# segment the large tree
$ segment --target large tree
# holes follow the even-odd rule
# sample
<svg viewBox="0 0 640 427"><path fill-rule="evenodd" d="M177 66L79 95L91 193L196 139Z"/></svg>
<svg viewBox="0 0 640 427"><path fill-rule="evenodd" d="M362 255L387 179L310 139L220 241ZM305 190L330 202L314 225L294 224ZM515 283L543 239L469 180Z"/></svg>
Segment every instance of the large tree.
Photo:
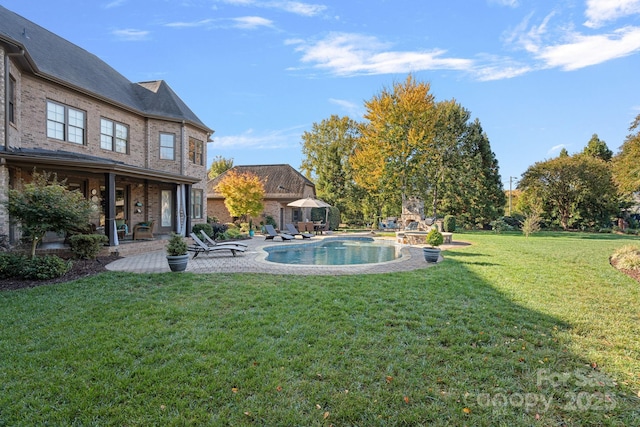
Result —
<svg viewBox="0 0 640 427"><path fill-rule="evenodd" d="M404 83L395 83L391 89L385 88L371 99L365 102L366 112L365 117L366 121L360 127L361 134L351 159L351 164L354 170L354 177L357 183L383 200L389 201L397 207L398 214L403 203L409 196L422 195L417 180L419 172L424 177L425 156L437 154L434 136L436 119L436 109L434 97L430 92L430 84L416 81L410 74Z"/></svg>
<svg viewBox="0 0 640 427"><path fill-rule="evenodd" d="M592 137L583 151L583 154L589 155L594 157L599 158L605 161L609 161L612 159L613 153L608 147L604 141L600 140L597 134L593 134Z"/></svg>
<svg viewBox="0 0 640 427"><path fill-rule="evenodd" d="M208 174L208 178L212 179L232 168L234 161L232 157L228 159L221 156L216 156L213 161L209 169Z"/></svg>
<svg viewBox="0 0 640 427"><path fill-rule="evenodd" d="M257 175L249 172L240 173L230 169L214 189L225 197L224 203L232 217L241 217L243 221L248 221L252 217L259 215L263 211L264 206L263 202L265 194L264 184Z"/></svg>
<svg viewBox="0 0 640 427"><path fill-rule="evenodd" d="M338 208L345 220L350 221L362 220L362 211L359 204L363 196L363 190L354 182L352 169L349 159L356 146L356 142L359 136L358 123L348 117L341 117L333 115L328 119L313 124L312 130L302 135L302 151L305 157L300 168L310 180L315 182L317 196L333 206Z"/></svg>
<svg viewBox="0 0 640 427"><path fill-rule="evenodd" d="M632 132L637 131L627 136L623 144L620 148L620 152L613 158L614 170L614 177L621 193L626 194L634 193L640 191L640 115L638 115L632 123L629 129Z"/></svg>
<svg viewBox="0 0 640 427"><path fill-rule="evenodd" d="M26 183L22 181L18 188L9 190L9 197L6 203L8 212L12 219L20 223L21 228L25 233L25 237L31 240L31 256L35 257L36 247L42 240L46 232L52 231L60 233L78 229L89 223L89 219L95 207L83 194L76 190L72 191L68 190L64 181L58 181L57 175L44 172L39 173L34 170L32 182Z"/></svg>
<svg viewBox="0 0 640 427"><path fill-rule="evenodd" d="M613 178L610 165L602 159L581 153L573 156L558 157L550 160L536 163L527 169L519 183L518 188L523 190L522 202L539 203L544 211L543 217L551 222L555 222L565 229L579 227L591 227L608 224L610 220L618 211L616 188Z"/></svg>

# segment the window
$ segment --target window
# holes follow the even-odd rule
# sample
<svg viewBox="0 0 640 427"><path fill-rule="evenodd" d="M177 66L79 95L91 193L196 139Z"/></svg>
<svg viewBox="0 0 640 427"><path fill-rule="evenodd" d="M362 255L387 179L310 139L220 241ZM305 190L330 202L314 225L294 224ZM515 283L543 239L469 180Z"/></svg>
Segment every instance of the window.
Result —
<svg viewBox="0 0 640 427"><path fill-rule="evenodd" d="M85 112L60 104L51 101L47 101L47 137L84 145L85 135Z"/></svg>
<svg viewBox="0 0 640 427"><path fill-rule="evenodd" d="M102 118L101 121L101 148L121 153L128 153L128 127L123 124Z"/></svg>
<svg viewBox="0 0 640 427"><path fill-rule="evenodd" d="M15 124L15 110L16 94L15 90L16 82L12 75L10 76L9 83L9 90L8 97L9 103L8 105L9 109L8 113L10 122Z"/></svg>
<svg viewBox="0 0 640 427"><path fill-rule="evenodd" d="M192 189L191 194L191 214L192 219L202 219L204 214L203 205L203 190L196 189Z"/></svg>
<svg viewBox="0 0 640 427"><path fill-rule="evenodd" d="M203 142L194 138L190 137L189 140L189 157L192 163L199 165L204 165L203 158Z"/></svg>
<svg viewBox="0 0 640 427"><path fill-rule="evenodd" d="M171 134L161 133L160 136L160 159L169 160L175 160L175 135Z"/></svg>

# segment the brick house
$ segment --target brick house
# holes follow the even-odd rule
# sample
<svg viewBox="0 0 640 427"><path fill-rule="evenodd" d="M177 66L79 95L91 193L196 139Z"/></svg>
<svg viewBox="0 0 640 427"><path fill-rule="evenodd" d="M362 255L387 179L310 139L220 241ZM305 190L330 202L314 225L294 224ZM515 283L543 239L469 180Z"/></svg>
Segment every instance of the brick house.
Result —
<svg viewBox="0 0 640 427"><path fill-rule="evenodd" d="M258 176L265 186L264 211L260 218L253 218L260 223L268 214L273 217L278 227L282 230L285 223L295 223L306 220L303 216L305 213L304 209L286 206L287 204L301 198L310 197L315 197L315 185L294 168L286 164L278 164L276 165L258 165L236 166L208 182L207 191L207 209L209 216L215 217L221 222L231 222L232 218L224 203L224 197L215 191L217 184L232 170L238 173L252 173Z"/></svg>
<svg viewBox="0 0 640 427"><path fill-rule="evenodd" d="M0 112L0 202L7 200L9 189L20 185L21 180L29 181L33 169L56 173L59 179L66 179L70 188L79 190L97 206L91 222L97 227L103 227L113 246L117 240L115 229L116 219L123 220L131 230L136 223L154 221L154 233L187 232L193 223L206 221L206 146L213 131L202 122L164 81L133 83L94 55L18 15L0 6ZM0 235L9 236L9 242L15 242L19 237L19 229L11 224L4 205L0 205Z"/></svg>

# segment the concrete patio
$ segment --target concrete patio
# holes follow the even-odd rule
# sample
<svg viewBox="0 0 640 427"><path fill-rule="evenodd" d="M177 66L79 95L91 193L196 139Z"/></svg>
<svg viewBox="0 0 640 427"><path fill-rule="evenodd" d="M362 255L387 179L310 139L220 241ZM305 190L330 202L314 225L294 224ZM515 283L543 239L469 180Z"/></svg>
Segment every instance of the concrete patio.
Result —
<svg viewBox="0 0 640 427"><path fill-rule="evenodd" d="M426 263L422 254L422 246L402 245L402 257L396 260L383 263L371 264L336 266L297 265L281 264L265 261L267 253L262 249L267 246L309 243L309 239L282 242L278 237L275 241L267 240L258 235L253 238L241 241L249 245L247 251L234 257L227 251L215 252L208 254L200 254L195 260L192 254L186 271L194 273L257 273L307 275L337 275L370 274L415 270L428 267L433 264ZM111 263L106 266L107 270L141 273L161 273L170 271L164 250L157 250L142 254L127 256ZM375 236L370 233L360 234L349 233L348 236ZM454 246L461 246L454 241L451 245L442 245L442 249ZM316 236L312 240L322 239L330 236ZM340 236L334 234L330 237Z"/></svg>

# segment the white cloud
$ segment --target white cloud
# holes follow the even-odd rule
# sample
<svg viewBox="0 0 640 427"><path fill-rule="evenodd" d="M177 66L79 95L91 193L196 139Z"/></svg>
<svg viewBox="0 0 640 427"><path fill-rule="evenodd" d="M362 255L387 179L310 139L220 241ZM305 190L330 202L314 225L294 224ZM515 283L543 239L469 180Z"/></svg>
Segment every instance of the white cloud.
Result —
<svg viewBox="0 0 640 427"><path fill-rule="evenodd" d="M269 1L247 0L218 0L224 3L240 6L249 6L281 10L298 15L311 17L319 14L328 8L324 5L304 3L305 2L291 1Z"/></svg>
<svg viewBox="0 0 640 427"><path fill-rule="evenodd" d="M205 19L201 20L192 22L174 22L165 24L165 26L169 27L178 28L191 28L205 26L210 24L214 21L211 19Z"/></svg>
<svg viewBox="0 0 640 427"><path fill-rule="evenodd" d="M106 9L108 9L121 6L123 4L127 1L125 0L114 0L108 3L103 6Z"/></svg>
<svg viewBox="0 0 640 427"><path fill-rule="evenodd" d="M566 145L564 144L558 144L560 145L556 145L550 148L547 153L547 156L550 156L556 153L559 153L562 149L566 149Z"/></svg>
<svg viewBox="0 0 640 427"><path fill-rule="evenodd" d="M219 136L214 138L213 149L242 149L246 148L257 149L273 149L293 146L298 147L302 128L300 125L292 128L268 131L257 135L253 129L249 129L238 135Z"/></svg>
<svg viewBox="0 0 640 427"><path fill-rule="evenodd" d="M112 31L112 35L113 34L122 40L133 41L146 40L151 32L145 30L129 29L121 29Z"/></svg>
<svg viewBox="0 0 640 427"><path fill-rule="evenodd" d="M302 62L311 64L316 68L325 69L336 75L348 76L374 74L403 73L413 71L433 70L438 69L469 70L473 66L473 61L466 59L445 56L446 50L436 49L428 51L395 51L389 50L389 45L380 41L375 37L349 33L333 33L321 40L309 43L299 42L296 50L302 53ZM291 40L287 44L293 44Z"/></svg>
<svg viewBox="0 0 640 427"><path fill-rule="evenodd" d="M637 14L640 14L640 0L587 0L587 8L585 12L587 19L584 25L591 28L598 28L608 22L614 21L621 18Z"/></svg>
<svg viewBox="0 0 640 427"><path fill-rule="evenodd" d="M234 21L237 28L248 29L255 29L261 27L273 27L273 21L268 19L256 16L244 16L246 17L233 18L232 21Z"/></svg>
<svg viewBox="0 0 640 427"><path fill-rule="evenodd" d="M496 3L500 5L514 8L519 6L519 0L489 0L490 3Z"/></svg>
<svg viewBox="0 0 640 427"><path fill-rule="evenodd" d="M571 34L567 43L550 46L543 46L538 49L536 56L544 61L548 67L559 67L566 71L579 69L629 55L640 50L640 27L625 27L608 34L587 36L580 34Z"/></svg>
<svg viewBox="0 0 640 427"><path fill-rule="evenodd" d="M338 106L345 110L350 117L357 119L361 119L364 115L365 112L361 104L357 104L347 100L331 98L330 97L329 102Z"/></svg>

